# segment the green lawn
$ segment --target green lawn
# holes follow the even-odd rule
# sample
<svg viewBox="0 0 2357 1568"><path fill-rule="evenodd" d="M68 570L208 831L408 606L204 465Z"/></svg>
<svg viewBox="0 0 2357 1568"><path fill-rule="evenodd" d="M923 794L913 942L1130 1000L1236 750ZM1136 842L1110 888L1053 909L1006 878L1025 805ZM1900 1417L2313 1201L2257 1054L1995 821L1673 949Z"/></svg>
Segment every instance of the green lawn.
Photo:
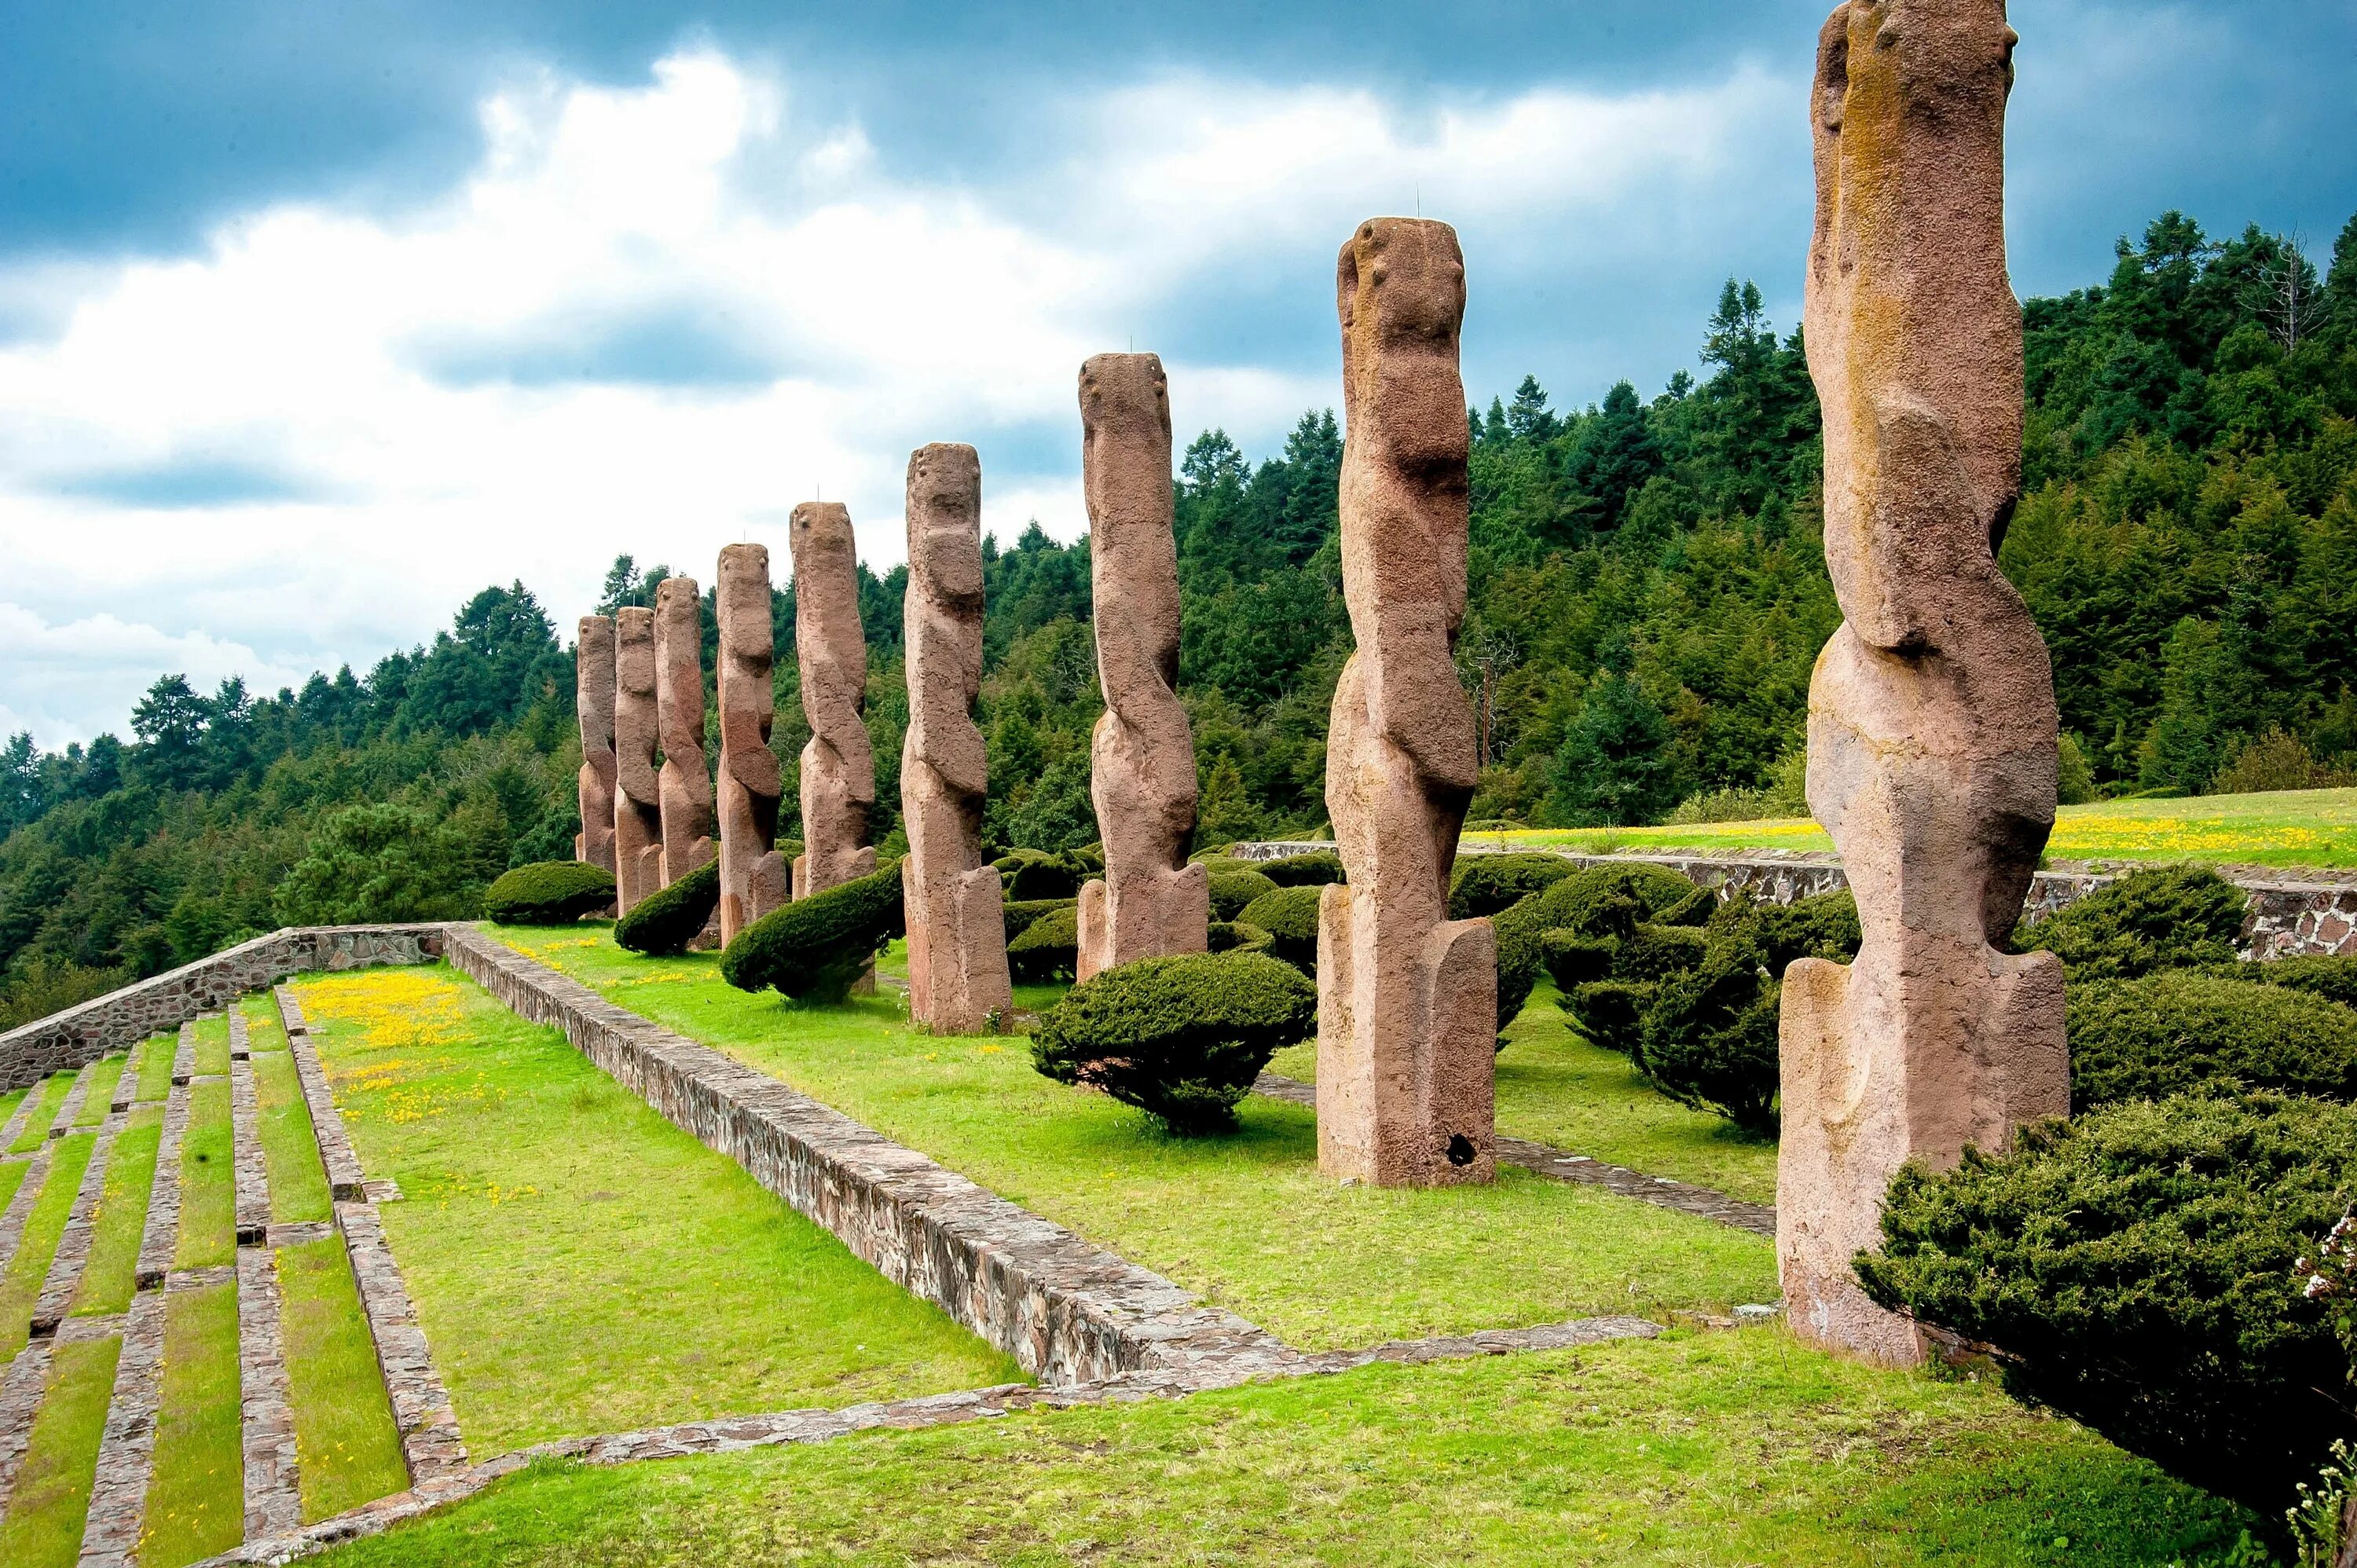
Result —
<svg viewBox="0 0 2357 1568"><path fill-rule="evenodd" d="M198 1074L228 1074L230 1059L230 1042L228 1020L225 1014L216 1014L196 1020L193 1026L195 1043L194 1072Z"/></svg>
<svg viewBox="0 0 2357 1568"><path fill-rule="evenodd" d="M181 1210L174 1268L185 1270L235 1262L235 1206L232 1114L230 1085L223 1080L189 1085L192 1103L181 1150Z"/></svg>
<svg viewBox="0 0 2357 1568"><path fill-rule="evenodd" d="M7 1152L21 1153L37 1149L46 1139L59 1110L77 1074L69 1070L52 1074L31 1091L38 1098L21 1132Z"/></svg>
<svg viewBox="0 0 2357 1568"><path fill-rule="evenodd" d="M2357 788L2165 800L2122 800L2061 808L2046 853L2053 860L2185 861L2339 868L2357 866ZM1746 822L1634 828L1536 830L1465 835L1467 848L1563 848L1594 854L1693 853L1732 854L1766 849L1831 852L1835 846L1815 822L1800 818Z"/></svg>
<svg viewBox="0 0 2357 1568"><path fill-rule="evenodd" d="M1314 1118L1305 1107L1253 1097L1233 1135L1182 1142L1157 1134L1142 1116L1103 1097L1055 1084L1032 1069L1026 1040L933 1037L909 1030L901 1001L890 993L838 1008L803 1008L772 993L748 996L720 981L714 954L650 961L617 949L603 927L565 931L500 930L503 940L584 979L620 1004L716 1047L1305 1348L1333 1348L1616 1312L1652 1314L1775 1299L1773 1249L1765 1240L1670 1211L1506 1169L1493 1187L1415 1191L1340 1187L1316 1173ZM1045 1005L1053 991L1024 990L1017 1006Z"/></svg>
<svg viewBox="0 0 2357 1568"><path fill-rule="evenodd" d="M404 1201L383 1206L383 1222L472 1452L482 1457L548 1438L719 1416L910 1395L1019 1380L1013 1363L883 1277L759 1187L737 1165L679 1132L576 1054L555 1030L525 1024L451 970L401 969L309 979L298 987L346 1123L366 1172L398 1181Z"/></svg>
<svg viewBox="0 0 2357 1568"><path fill-rule="evenodd" d="M18 1250L0 1277L0 1360L11 1359L27 1342L32 1309L37 1303L95 1143L95 1134L83 1133L59 1139L44 1186L33 1203Z"/></svg>
<svg viewBox="0 0 2357 1568"><path fill-rule="evenodd" d="M71 1309L77 1315L121 1313L129 1309L135 1289L136 1265L158 1151L161 1110L151 1106L133 1112L111 1149L91 1251Z"/></svg>
<svg viewBox="0 0 2357 1568"><path fill-rule="evenodd" d="M172 1070L177 1052L177 1033L151 1036L144 1046L140 1064L136 1096L137 1100L160 1101L167 1099L171 1089Z"/></svg>
<svg viewBox="0 0 2357 1568"><path fill-rule="evenodd" d="M2027 1565L2158 1565L2231 1544L2249 1520L2065 1422L2034 1416L1987 1387L1867 1369L1804 1349L1773 1328L1265 1384L1176 1401L1032 1414L919 1434L881 1433L820 1445L610 1468L545 1464L414 1526L329 1553L322 1564L456 1568L460 1564L1107 1563L1135 1564L1592 1564Z"/></svg>
<svg viewBox="0 0 2357 1568"><path fill-rule="evenodd" d="M127 1061L126 1055L119 1054L101 1058L88 1065L83 1072L89 1085L84 1101L73 1124L78 1128L98 1126L110 1112L113 1092Z"/></svg>
<svg viewBox="0 0 2357 1568"><path fill-rule="evenodd" d="M0 1534L0 1563L14 1568L70 1568L77 1563L121 1342L109 1338L58 1346Z"/></svg>
<svg viewBox="0 0 2357 1568"><path fill-rule="evenodd" d="M242 1480L236 1286L224 1284L171 1292L167 1297L162 1382L152 1474L137 1560L142 1568L177 1568L236 1546L242 1535Z"/></svg>
<svg viewBox="0 0 2357 1568"><path fill-rule="evenodd" d="M369 1329L339 1235L276 1250L275 1263L284 1305L283 1328L295 1427L303 1514L307 1521L326 1518L407 1487L409 1477Z"/></svg>

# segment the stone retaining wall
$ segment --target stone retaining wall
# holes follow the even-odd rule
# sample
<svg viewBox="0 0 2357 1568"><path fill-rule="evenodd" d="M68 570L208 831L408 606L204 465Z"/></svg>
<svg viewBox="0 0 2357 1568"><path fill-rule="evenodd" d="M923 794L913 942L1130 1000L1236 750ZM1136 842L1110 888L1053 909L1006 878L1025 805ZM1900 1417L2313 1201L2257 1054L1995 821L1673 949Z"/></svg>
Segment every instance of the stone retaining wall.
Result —
<svg viewBox="0 0 2357 1568"><path fill-rule="evenodd" d="M2357 886L2320 882L2260 880L2230 876L2250 897L2243 931L2242 957L2262 960L2300 956L2357 956ZM1645 864L1663 865L1722 894L1740 888L1764 902L1784 903L1847 886L1840 862L1830 857L1709 855L1670 853L1592 855L1543 848L1521 853L1553 853L1582 865ZM2051 871L2037 873L2024 906L2023 918L2033 923L2128 873ZM1335 847L1330 841L1243 842L1231 846L1230 854L1247 861L1265 861ZM1468 843L1462 854L1515 853Z"/></svg>
<svg viewBox="0 0 2357 1568"><path fill-rule="evenodd" d="M297 972L425 962L440 953L441 925L381 925L281 929L0 1035L0 1092L34 1084L53 1072L80 1067L156 1033L171 1031L197 1016L223 1009L245 992L264 990Z"/></svg>

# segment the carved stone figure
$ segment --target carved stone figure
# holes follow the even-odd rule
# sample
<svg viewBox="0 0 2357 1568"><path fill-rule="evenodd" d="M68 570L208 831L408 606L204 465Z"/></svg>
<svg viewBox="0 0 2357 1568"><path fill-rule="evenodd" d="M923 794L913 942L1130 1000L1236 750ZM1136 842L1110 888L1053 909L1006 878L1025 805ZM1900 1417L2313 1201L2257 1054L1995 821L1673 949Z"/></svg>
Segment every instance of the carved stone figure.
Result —
<svg viewBox="0 0 2357 1568"><path fill-rule="evenodd" d="M1909 1158L1952 1166L1966 1146L2002 1149L2023 1121L2068 1112L2062 973L2052 954L1998 951L2018 916L2056 809L2058 723L2048 649L1994 556L2018 497L2023 413L2022 322L2005 269L2002 145L2013 42L2002 0L1856 0L1836 9L1822 33L1813 107L1818 199L1806 286L1805 340L1824 416L1824 553L1845 619L1817 660L1810 697L1807 792L1813 811L1841 848L1865 940L1851 966L1808 959L1792 964L1782 986L1779 1253L1791 1321L1803 1337L1888 1363L1919 1360L1926 1348L1916 1328L1865 1301L1850 1273L1853 1254L1878 1243L1878 1214L1889 1177Z"/></svg>
<svg viewBox="0 0 2357 1568"><path fill-rule="evenodd" d="M1081 371L1084 488L1090 516L1095 639L1106 709L1093 727L1091 788L1104 845L1105 877L1086 882L1080 892L1078 978L1135 959L1205 950L1209 913L1208 871L1186 859L1196 820L1196 770L1189 716L1174 693L1179 655L1180 607L1174 535L1170 425L1165 373L1156 354L1095 355Z"/></svg>
<svg viewBox="0 0 2357 1568"><path fill-rule="evenodd" d="M616 675L614 622L607 616L586 616L578 621L576 646L576 707L583 757L577 779L577 799L583 831L576 838L576 860L615 871L614 818L617 764L615 746Z"/></svg>
<svg viewBox="0 0 2357 1568"><path fill-rule="evenodd" d="M909 576L905 599L905 643L909 715L902 756L902 807L909 850L903 865L911 1016L939 1033L965 1034L987 1030L1012 1008L998 873L981 859L979 835L986 791L985 743L972 715L982 668L984 592L979 535L979 456L970 446L937 444L915 451L909 467L906 508Z"/></svg>
<svg viewBox="0 0 2357 1568"><path fill-rule="evenodd" d="M660 777L662 835L662 885L666 886L715 857L713 789L705 757L705 719L701 660L700 588L691 577L669 577L658 585L655 616L655 653L658 674L658 703L663 760Z"/></svg>
<svg viewBox="0 0 2357 1568"><path fill-rule="evenodd" d="M616 674L615 741L617 770L613 836L618 886L617 911L625 915L638 901L664 886L662 872L662 821L657 756L659 740L654 610L640 607L624 607L616 611Z"/></svg>
<svg viewBox="0 0 2357 1568"><path fill-rule="evenodd" d="M717 693L721 750L717 787L720 875L719 938L726 944L744 927L788 901L787 866L773 844L782 793L781 769L770 744L774 714L774 640L769 556L765 545L737 542L721 549L715 604L718 635Z"/></svg>
<svg viewBox="0 0 2357 1568"><path fill-rule="evenodd" d="M859 606L855 534L847 509L839 503L805 502L793 509L790 535L795 578L796 640L802 707L813 736L801 753L800 798L805 853L793 865L794 897L803 897L874 872L877 855L867 841L876 792L873 747L864 719L866 658Z"/></svg>
<svg viewBox="0 0 2357 1568"><path fill-rule="evenodd" d="M1320 903L1317 1098L1319 1168L1330 1176L1390 1186L1485 1181L1494 1175L1495 936L1488 920L1449 920L1447 886L1478 768L1472 712L1451 660L1467 597L1469 435L1457 354L1466 287L1456 232L1438 221L1390 218L1364 222L1340 252L1338 272L1347 434L1339 493L1345 598L1356 642L1333 699L1326 794L1349 884L1324 888Z"/></svg>

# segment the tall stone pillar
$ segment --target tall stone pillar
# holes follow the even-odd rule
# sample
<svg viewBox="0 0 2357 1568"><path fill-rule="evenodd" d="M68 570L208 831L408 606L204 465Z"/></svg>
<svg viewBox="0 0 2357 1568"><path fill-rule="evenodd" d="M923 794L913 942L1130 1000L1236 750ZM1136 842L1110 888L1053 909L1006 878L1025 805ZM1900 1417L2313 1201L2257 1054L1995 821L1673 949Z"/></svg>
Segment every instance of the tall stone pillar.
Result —
<svg viewBox="0 0 2357 1568"><path fill-rule="evenodd" d="M615 743L617 768L613 838L618 888L617 913L627 914L637 902L662 886L662 823L657 752L659 740L654 610L640 607L623 607L616 614L616 680Z"/></svg>
<svg viewBox="0 0 2357 1568"><path fill-rule="evenodd" d="M2023 329L2005 267L2002 146L2013 41L2002 0L1857 0L1835 10L1822 34L1813 109L1818 203L1806 285L1805 339L1824 415L1825 556L1845 619L1818 659L1810 695L1807 798L1842 852L1865 936L1852 965L1803 959L1782 986L1779 1256L1791 1321L1803 1337L1889 1364L1920 1360L1926 1347L1912 1326L1871 1305L1854 1283L1851 1257L1876 1244L1888 1179L1910 1158L1949 1167L1966 1146L2002 1149L2022 1120L2068 1112L2062 974L2052 954L2002 954L2050 827L2057 800L2057 715L2048 649L1994 556L2018 496L2023 403Z"/></svg>
<svg viewBox="0 0 2357 1568"><path fill-rule="evenodd" d="M617 765L615 744L616 674L614 621L606 616L586 616L578 621L576 654L577 717L583 757L577 780L577 800L583 829L576 838L576 860L615 871L614 819Z"/></svg>
<svg viewBox="0 0 2357 1568"><path fill-rule="evenodd" d="M720 551L716 601L718 638L717 694L721 748L717 789L720 875L719 936L725 945L742 929L788 901L788 868L773 844L782 793L781 769L770 744L774 716L774 643L770 564L765 545L737 542Z"/></svg>
<svg viewBox="0 0 2357 1568"><path fill-rule="evenodd" d="M1464 814L1478 770L1472 711L1451 660L1467 596L1469 435L1457 356L1466 285L1456 232L1439 221L1389 218L1364 222L1340 252L1338 276L1347 433L1340 488L1340 545L1346 601L1357 647L1340 676L1330 715L1326 795L1349 883L1325 888L1320 900L1317 1099L1319 1168L1329 1176L1391 1186L1484 1182L1494 1176L1495 939L1488 920L1449 920L1447 891Z"/></svg>
<svg viewBox="0 0 2357 1568"><path fill-rule="evenodd" d="M660 776L662 833L662 885L666 886L715 857L713 789L705 757L705 722L701 659L700 589L693 579L674 576L658 585L655 616L655 652L661 738L664 758Z"/></svg>
<svg viewBox="0 0 2357 1568"><path fill-rule="evenodd" d="M1092 731L1092 794L1104 844L1105 876L1083 884L1079 901L1078 978L1139 958L1206 950L1209 912L1208 871L1186 859L1196 820L1196 768L1189 718L1174 692L1179 655L1180 609L1174 532L1170 424L1165 375L1157 355L1131 353L1095 355L1080 371L1084 487L1091 521L1093 620L1105 709Z"/></svg>
<svg viewBox="0 0 2357 1568"><path fill-rule="evenodd" d="M801 753L800 798L805 853L793 865L794 897L802 897L874 872L876 853L866 842L876 794L873 747L864 719L866 655L859 607L855 534L847 509L840 503L805 502L793 509L790 532L796 594L796 646L802 707L813 736Z"/></svg>
<svg viewBox="0 0 2357 1568"><path fill-rule="evenodd" d="M979 837L987 782L984 739L972 716L982 667L984 594L979 533L979 456L970 446L934 444L914 452L909 467L906 507L909 577L905 600L905 652L909 715L902 753L902 808L909 851L903 864L911 1017L939 1033L965 1034L985 1030L1012 1009L999 876L981 857Z"/></svg>

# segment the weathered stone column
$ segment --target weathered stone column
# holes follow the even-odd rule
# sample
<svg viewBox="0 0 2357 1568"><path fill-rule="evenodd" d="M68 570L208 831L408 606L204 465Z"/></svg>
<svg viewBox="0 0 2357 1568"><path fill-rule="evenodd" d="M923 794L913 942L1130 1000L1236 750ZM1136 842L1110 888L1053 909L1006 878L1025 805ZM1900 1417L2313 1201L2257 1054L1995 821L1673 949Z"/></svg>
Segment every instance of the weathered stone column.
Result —
<svg viewBox="0 0 2357 1568"><path fill-rule="evenodd" d="M796 602L796 643L802 708L813 735L802 751L799 786L805 852L792 865L794 896L800 898L869 874L875 870L876 852L866 842L876 794L874 754L864 714L866 656L858 597L856 539L847 509L840 503L807 502L795 507L790 522Z"/></svg>
<svg viewBox="0 0 2357 1568"><path fill-rule="evenodd" d="M1091 792L1104 846L1105 876L1084 883L1079 897L1078 978L1139 958L1206 950L1209 912L1208 871L1186 859L1196 818L1196 769L1189 718L1174 692L1179 653L1180 611L1174 532L1170 425L1165 373L1156 354L1095 355L1080 373L1084 487L1091 521L1093 625L1105 704L1092 735Z"/></svg>
<svg viewBox="0 0 2357 1568"><path fill-rule="evenodd" d="M1471 709L1451 660L1467 597L1469 435L1457 351L1466 289L1455 231L1437 221L1391 218L1364 222L1340 252L1338 273L1347 432L1340 489L1340 543L1346 601L1357 646L1340 680L1329 723L1327 799L1349 885L1326 887L1319 907L1318 1117L1319 1166L1329 1176L1389 1185L1432 1185L1488 1180L1494 1175L1495 936L1488 920L1449 921L1447 886L1478 768Z"/></svg>
<svg viewBox="0 0 2357 1568"><path fill-rule="evenodd" d="M1845 620L1817 660L1810 697L1807 798L1841 850L1865 934L1853 965L1803 959L1790 967L1782 992L1779 1254L1791 1321L1803 1337L1889 1363L1920 1360L1925 1345L1911 1325L1868 1304L1853 1281L1852 1255L1876 1244L1887 1182L1907 1159L1953 1166L1966 1145L2001 1149L2022 1121L2068 1112L2062 976L2052 954L2003 954L2056 807L2057 715L2048 650L1993 555L2018 498L2023 398L2022 328L2004 258L2002 142L2013 43L2001 0L1884 0L1840 6L1823 30L1813 107L1818 201L1806 288L1805 342L1824 415L1825 555Z"/></svg>
<svg viewBox="0 0 2357 1568"><path fill-rule="evenodd" d="M705 757L705 721L702 671L700 590L694 579L674 576L658 585L655 627L659 714L663 758L660 779L662 831L662 884L666 886L715 857L713 789Z"/></svg>
<svg viewBox="0 0 2357 1568"><path fill-rule="evenodd" d="M576 838L576 860L615 871L614 819L617 765L615 744L616 675L614 622L608 616L586 616L578 621L576 654L577 721L584 758L577 778L577 800L583 829Z"/></svg>
<svg viewBox="0 0 2357 1568"><path fill-rule="evenodd" d="M787 867L773 844L782 793L781 768L770 745L774 715L774 639L769 555L758 542L726 545L719 553L716 608L718 635L717 695L721 747L717 789L720 874L719 937L725 945L743 928L788 901Z"/></svg>
<svg viewBox="0 0 2357 1568"><path fill-rule="evenodd" d="M939 1033L963 1034L985 1030L1012 1008L998 873L981 859L979 835L986 787L986 749L972 714L981 677L984 596L979 535L980 462L970 446L935 444L914 452L909 467L906 506L909 577L905 598L905 652L909 715L902 755L902 808L909 851L903 864L911 1017Z"/></svg>
<svg viewBox="0 0 2357 1568"><path fill-rule="evenodd" d="M662 886L662 823L657 752L659 739L654 610L640 607L623 607L616 614L616 674L615 741L618 769L613 835L618 886L617 913L627 913L640 899Z"/></svg>

